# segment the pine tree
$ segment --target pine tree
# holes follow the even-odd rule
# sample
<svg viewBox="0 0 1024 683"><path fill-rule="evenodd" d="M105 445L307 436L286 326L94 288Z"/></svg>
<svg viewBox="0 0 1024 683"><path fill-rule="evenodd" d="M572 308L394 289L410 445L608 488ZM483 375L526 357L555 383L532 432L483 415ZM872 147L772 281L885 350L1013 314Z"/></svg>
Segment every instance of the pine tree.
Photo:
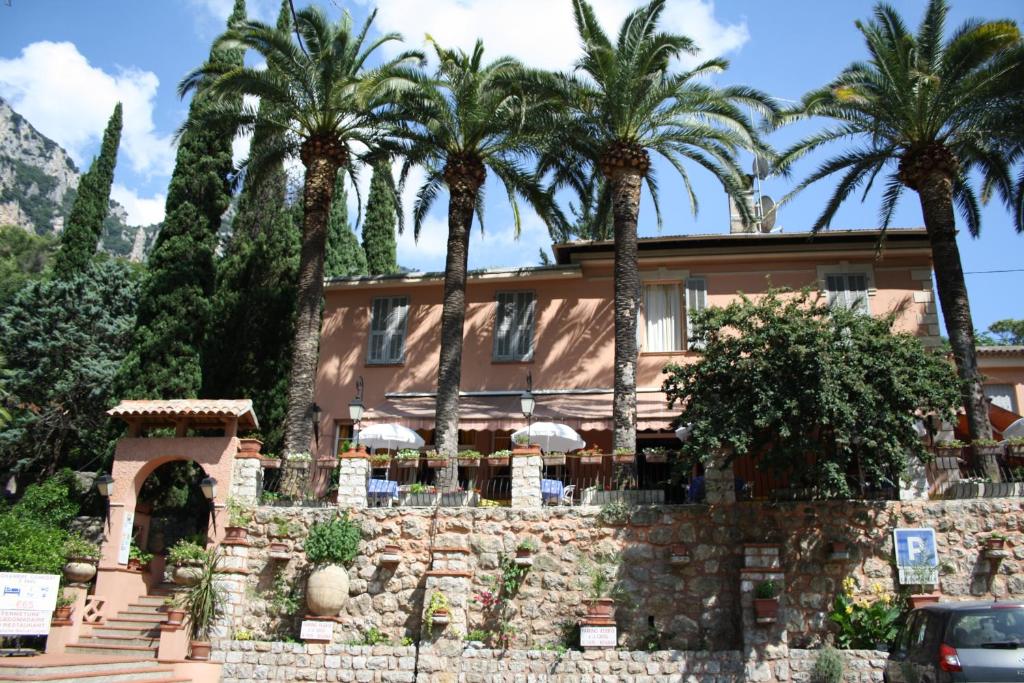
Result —
<svg viewBox="0 0 1024 683"><path fill-rule="evenodd" d="M217 265L216 292L213 301L213 319L203 359L203 396L211 398L251 398L261 423L265 452L278 452L281 446L294 320L300 231L292 210L287 204L287 176L282 166L246 183L240 195L231 238L224 256ZM257 125L252 139L251 156L259 155L263 150L280 142L266 127ZM283 31L290 31L290 9L288 0L284 0L277 25Z"/></svg>
<svg viewBox="0 0 1024 683"><path fill-rule="evenodd" d="M119 101L115 107L105 130L99 155L94 159L88 171L81 178L77 193L61 239L60 249L55 259L54 267L57 278L66 279L74 273L81 272L88 264L95 252L102 233L103 223L109 211L109 200L122 128L122 106Z"/></svg>
<svg viewBox="0 0 1024 683"><path fill-rule="evenodd" d="M215 283L214 256L221 219L230 201L229 175L232 171L232 142L235 129L222 123L223 117L212 120L209 114L214 104L201 87L194 96L189 109L189 121L204 123L189 126L179 141L175 168L169 185L165 221L149 259L149 275L140 298L137 323L131 353L122 367L121 386L124 397L176 398L197 396L201 386L201 350L211 313L210 299ZM213 49L209 62L242 66L242 51ZM236 0L228 25L245 20L245 0Z"/></svg>
<svg viewBox="0 0 1024 683"><path fill-rule="evenodd" d="M338 173L329 220L327 242L325 257L325 277L335 277L365 275L369 273L366 254L350 226L348 219L347 194L344 185L344 170Z"/></svg>
<svg viewBox="0 0 1024 683"><path fill-rule="evenodd" d="M395 230L397 219L397 207L391 183L385 175L390 173L390 167L385 161L374 166L367 203L366 216L362 233L362 245L365 253L369 274L374 275L392 274L398 272Z"/></svg>

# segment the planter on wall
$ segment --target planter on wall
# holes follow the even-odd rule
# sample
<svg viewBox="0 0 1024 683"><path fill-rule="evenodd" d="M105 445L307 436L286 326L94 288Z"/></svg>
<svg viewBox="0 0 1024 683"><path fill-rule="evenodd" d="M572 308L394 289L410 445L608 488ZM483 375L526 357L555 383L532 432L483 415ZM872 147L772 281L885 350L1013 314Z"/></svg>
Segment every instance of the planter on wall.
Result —
<svg viewBox="0 0 1024 683"><path fill-rule="evenodd" d="M509 457L489 457L485 459L489 465L494 466L508 466L510 461Z"/></svg>
<svg viewBox="0 0 1024 683"><path fill-rule="evenodd" d="M938 603L940 596L936 593L931 593L927 594L915 594L908 596L908 600L912 609L924 606L928 604Z"/></svg>
<svg viewBox="0 0 1024 683"><path fill-rule="evenodd" d="M635 453L629 453L625 454L613 454L612 458L614 463L619 464L631 464L635 462Z"/></svg>
<svg viewBox="0 0 1024 683"><path fill-rule="evenodd" d="M431 469L438 469L446 467L448 464L448 459L427 459L427 467Z"/></svg>
<svg viewBox="0 0 1024 683"><path fill-rule="evenodd" d="M677 565L682 565L690 563L690 557L686 546L681 544L676 544L671 547L670 552L670 559L669 557L670 564Z"/></svg>
<svg viewBox="0 0 1024 683"><path fill-rule="evenodd" d="M229 527L225 527L225 542L234 542L245 541L247 538L247 528L245 527L227 526Z"/></svg>
<svg viewBox="0 0 1024 683"><path fill-rule="evenodd" d="M336 616L347 601L349 594L349 579L347 571L341 566L334 564L329 564L318 568L311 573L307 581L307 589L306 594L307 604L311 613L316 616Z"/></svg>
<svg viewBox="0 0 1024 683"><path fill-rule="evenodd" d="M450 620L450 614L448 608L438 608L432 613L431 620L433 625L442 626L449 624Z"/></svg>
<svg viewBox="0 0 1024 683"><path fill-rule="evenodd" d="M559 455L543 455L543 464L546 466L560 466L565 465L566 461L566 456L564 453Z"/></svg>
<svg viewBox="0 0 1024 683"><path fill-rule="evenodd" d="M316 459L317 465L322 469L335 469L339 466L339 462L337 458L333 457L324 457Z"/></svg>
<svg viewBox="0 0 1024 683"><path fill-rule="evenodd" d="M394 565L400 563L401 559L401 548L396 544L386 544L383 549L379 558L379 564L384 565Z"/></svg>
<svg viewBox="0 0 1024 683"><path fill-rule="evenodd" d="M419 458L405 458L403 459L396 459L395 461L398 468L419 468Z"/></svg>
<svg viewBox="0 0 1024 683"><path fill-rule="evenodd" d="M206 661L210 659L211 643L207 641L190 641L190 651L189 660Z"/></svg>
<svg viewBox="0 0 1024 683"><path fill-rule="evenodd" d="M756 623L763 624L774 623L777 619L779 608L779 602L778 598L754 598L753 603Z"/></svg>
<svg viewBox="0 0 1024 683"><path fill-rule="evenodd" d="M282 541L272 541L269 545L268 550L269 558L277 560L287 560L291 558L290 548L288 544Z"/></svg>
<svg viewBox="0 0 1024 683"><path fill-rule="evenodd" d="M83 584L91 581L95 576L97 572L97 558L91 558L71 557L67 563L63 566L63 575L66 582L71 583Z"/></svg>
<svg viewBox="0 0 1024 683"><path fill-rule="evenodd" d="M848 544L844 541L830 541L830 549L829 560L834 561L849 559L850 555Z"/></svg>
<svg viewBox="0 0 1024 683"><path fill-rule="evenodd" d="M203 569L199 563L182 563L184 564L175 565L172 571L171 577L173 582L178 585L189 587L196 585L202 578Z"/></svg>
<svg viewBox="0 0 1024 683"><path fill-rule="evenodd" d="M614 599L608 598L600 598L598 599L589 599L585 601L587 606L587 619L608 620L613 619L614 605Z"/></svg>
<svg viewBox="0 0 1024 683"><path fill-rule="evenodd" d="M260 460L261 467L265 469L279 469L281 466L281 460L278 458L261 457Z"/></svg>
<svg viewBox="0 0 1024 683"><path fill-rule="evenodd" d="M598 465L602 464L603 458L603 454L582 454L579 456L580 464L583 465Z"/></svg>
<svg viewBox="0 0 1024 683"><path fill-rule="evenodd" d="M645 452L644 454L646 463L666 463L668 454L665 452Z"/></svg>

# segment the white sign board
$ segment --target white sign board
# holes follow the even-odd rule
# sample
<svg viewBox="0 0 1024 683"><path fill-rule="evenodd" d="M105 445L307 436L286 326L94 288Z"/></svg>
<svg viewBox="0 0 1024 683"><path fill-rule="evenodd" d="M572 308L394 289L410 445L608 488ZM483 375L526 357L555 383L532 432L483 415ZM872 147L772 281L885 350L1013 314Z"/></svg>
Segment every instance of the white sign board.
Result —
<svg viewBox="0 0 1024 683"><path fill-rule="evenodd" d="M938 565L937 548L934 529L929 528L898 528L893 531L894 544L900 585L934 585L938 583Z"/></svg>
<svg viewBox="0 0 1024 683"><path fill-rule="evenodd" d="M604 647L613 648L617 646L617 627L613 626L580 626L580 647Z"/></svg>
<svg viewBox="0 0 1024 683"><path fill-rule="evenodd" d="M60 577L56 575L0 572L0 636L19 635L46 635L49 631L52 613L56 606Z"/></svg>
<svg viewBox="0 0 1024 683"><path fill-rule="evenodd" d="M300 639L302 640L325 641L330 642L333 638L335 622L331 621L311 620L304 620L301 622Z"/></svg>
<svg viewBox="0 0 1024 683"><path fill-rule="evenodd" d="M133 536L134 510L125 510L124 519L122 527L122 534L119 548L118 561L119 564L127 564L130 553L130 546Z"/></svg>

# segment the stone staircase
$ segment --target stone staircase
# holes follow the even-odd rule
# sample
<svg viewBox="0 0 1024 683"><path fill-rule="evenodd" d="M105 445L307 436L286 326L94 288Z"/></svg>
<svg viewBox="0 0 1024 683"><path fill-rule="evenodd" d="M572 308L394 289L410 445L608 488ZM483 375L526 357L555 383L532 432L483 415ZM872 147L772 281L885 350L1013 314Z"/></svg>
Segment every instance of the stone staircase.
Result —
<svg viewBox="0 0 1024 683"><path fill-rule="evenodd" d="M160 664L154 660L144 660L74 654L76 655L45 655L29 658L0 660L0 681L9 682L29 681L71 683L189 683L189 679L176 677L172 666Z"/></svg>

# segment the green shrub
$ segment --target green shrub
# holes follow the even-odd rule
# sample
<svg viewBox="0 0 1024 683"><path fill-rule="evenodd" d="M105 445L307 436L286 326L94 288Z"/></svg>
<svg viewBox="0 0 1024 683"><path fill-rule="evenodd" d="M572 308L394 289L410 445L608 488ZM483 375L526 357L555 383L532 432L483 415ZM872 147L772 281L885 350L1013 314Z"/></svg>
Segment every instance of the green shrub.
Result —
<svg viewBox="0 0 1024 683"><path fill-rule="evenodd" d="M314 564L329 563L339 564L343 566L350 566L358 555L360 541L362 533L359 524L349 519L347 513L337 519L313 524L305 544L307 558Z"/></svg>
<svg viewBox="0 0 1024 683"><path fill-rule="evenodd" d="M841 683L843 679L844 667L844 661L842 657L834 648L826 647L820 651L811 672L811 679L812 683Z"/></svg>
<svg viewBox="0 0 1024 683"><path fill-rule="evenodd" d="M771 599L776 597L778 593L778 587L775 581L771 580L763 580L755 588L755 597L758 599Z"/></svg>
<svg viewBox="0 0 1024 683"><path fill-rule="evenodd" d="M152 553L145 551L138 547L133 540L130 545L129 554L129 559L137 560L144 565L150 562L153 557Z"/></svg>
<svg viewBox="0 0 1024 683"><path fill-rule="evenodd" d="M890 644L896 636L903 609L900 598L885 591L880 583L873 584L868 594L857 597L859 587L855 579L848 577L843 581L843 589L835 598L829 619L839 626L835 644L841 649L875 649L881 644Z"/></svg>
<svg viewBox="0 0 1024 683"><path fill-rule="evenodd" d="M44 482L28 486L23 496L12 508L19 516L37 521L45 525L63 527L79 513L79 506L72 494L76 493L73 473L66 469Z"/></svg>
<svg viewBox="0 0 1024 683"><path fill-rule="evenodd" d="M99 546L87 540L77 533L69 534L64 544L64 554L65 558L92 558L94 559L99 557Z"/></svg>
<svg viewBox="0 0 1024 683"><path fill-rule="evenodd" d="M187 563L201 563L205 561L209 554L205 547L193 541L185 539L181 539L173 546L168 550L168 563L175 565L179 565Z"/></svg>
<svg viewBox="0 0 1024 683"><path fill-rule="evenodd" d="M64 547L66 532L60 528L43 524L36 520L18 515L14 509L0 515L0 571L51 574L59 574L65 562Z"/></svg>

